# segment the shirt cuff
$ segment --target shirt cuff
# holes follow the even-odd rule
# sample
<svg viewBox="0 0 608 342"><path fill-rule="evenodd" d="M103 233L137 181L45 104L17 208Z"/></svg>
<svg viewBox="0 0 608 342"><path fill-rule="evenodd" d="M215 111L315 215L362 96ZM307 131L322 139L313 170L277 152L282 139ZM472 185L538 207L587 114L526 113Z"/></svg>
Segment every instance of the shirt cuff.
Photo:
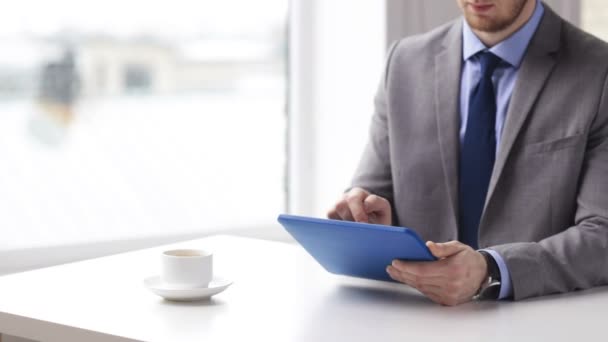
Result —
<svg viewBox="0 0 608 342"><path fill-rule="evenodd" d="M483 249L483 251L487 252L493 257L497 264L500 272L501 280L501 286L499 295L498 299L505 299L510 297L514 294L512 292L513 290L509 272L506 264L504 260L499 253L493 250L489 249Z"/></svg>

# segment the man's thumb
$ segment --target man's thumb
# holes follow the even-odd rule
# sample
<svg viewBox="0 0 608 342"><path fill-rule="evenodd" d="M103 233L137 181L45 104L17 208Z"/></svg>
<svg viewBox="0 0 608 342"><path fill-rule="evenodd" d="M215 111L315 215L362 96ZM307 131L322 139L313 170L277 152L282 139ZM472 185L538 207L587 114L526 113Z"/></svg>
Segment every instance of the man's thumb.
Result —
<svg viewBox="0 0 608 342"><path fill-rule="evenodd" d="M445 243L437 243L430 241L426 243L426 244L429 249L434 256L438 258L444 258L449 257L460 252L466 248L467 246L457 241L452 241Z"/></svg>

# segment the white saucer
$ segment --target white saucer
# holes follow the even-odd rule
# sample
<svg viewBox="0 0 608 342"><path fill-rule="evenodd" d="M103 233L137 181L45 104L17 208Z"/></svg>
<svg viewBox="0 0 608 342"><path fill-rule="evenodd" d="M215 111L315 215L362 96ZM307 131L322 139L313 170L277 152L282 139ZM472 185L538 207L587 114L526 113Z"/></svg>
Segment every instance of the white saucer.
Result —
<svg viewBox="0 0 608 342"><path fill-rule="evenodd" d="M186 288L186 289L171 287L171 285L164 283L159 276L153 276L145 279L144 284L150 291L168 300L175 301L196 301L210 298L210 297L223 291L231 285L231 281L220 279L214 279L209 283L208 287L202 287Z"/></svg>

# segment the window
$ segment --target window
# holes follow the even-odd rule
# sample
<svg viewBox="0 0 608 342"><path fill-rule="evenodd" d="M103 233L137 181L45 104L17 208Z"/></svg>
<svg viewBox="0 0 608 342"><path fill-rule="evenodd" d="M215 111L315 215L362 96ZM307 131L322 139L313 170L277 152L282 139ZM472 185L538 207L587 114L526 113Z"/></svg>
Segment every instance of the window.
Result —
<svg viewBox="0 0 608 342"><path fill-rule="evenodd" d="M12 3L9 10L0 13L0 220L3 238L0 246L22 243L28 245L64 243L198 232L269 225L284 207L286 55L287 0L162 1L112 0L97 2L62 0L47 2L26 0Z"/></svg>

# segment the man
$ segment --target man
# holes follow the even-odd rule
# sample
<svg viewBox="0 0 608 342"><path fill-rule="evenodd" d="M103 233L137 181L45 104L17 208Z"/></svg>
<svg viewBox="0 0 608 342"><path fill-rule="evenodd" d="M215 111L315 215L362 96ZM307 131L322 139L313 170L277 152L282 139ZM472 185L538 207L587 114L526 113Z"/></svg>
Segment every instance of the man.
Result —
<svg viewBox="0 0 608 342"><path fill-rule="evenodd" d="M401 40L391 48L382 83L375 101L376 111L371 124L371 137L353 181L353 186L328 214L329 218L405 226L415 229L424 239L446 243L427 242L428 247L439 261L424 263L395 261L386 269L393 279L414 287L437 303L455 305L469 301L476 296L519 299L588 288L608 283L608 45L564 21L538 0L457 0L465 19L455 21L426 34Z"/></svg>

